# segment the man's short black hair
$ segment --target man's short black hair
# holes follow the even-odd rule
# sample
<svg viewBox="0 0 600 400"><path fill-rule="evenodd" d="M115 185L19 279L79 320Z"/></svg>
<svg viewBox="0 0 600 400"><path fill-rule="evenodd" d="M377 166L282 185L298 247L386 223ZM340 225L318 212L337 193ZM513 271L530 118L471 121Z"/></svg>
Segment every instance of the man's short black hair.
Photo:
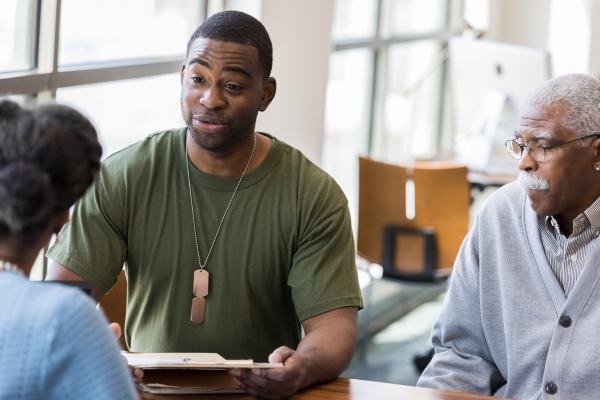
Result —
<svg viewBox="0 0 600 400"><path fill-rule="evenodd" d="M271 41L267 31L263 24L255 18L245 13L238 11L224 11L213 15L204 22L192 35L187 46L187 54L193 42L198 38L203 38L207 39L234 43L252 46L258 49L259 63L265 80L270 76L273 60L273 50Z"/></svg>

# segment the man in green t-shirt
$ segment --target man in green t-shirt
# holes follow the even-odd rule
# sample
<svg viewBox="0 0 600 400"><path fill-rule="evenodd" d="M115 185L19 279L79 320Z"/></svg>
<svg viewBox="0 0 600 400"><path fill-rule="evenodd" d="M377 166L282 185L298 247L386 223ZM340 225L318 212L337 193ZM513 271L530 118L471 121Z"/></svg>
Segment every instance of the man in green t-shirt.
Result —
<svg viewBox="0 0 600 400"><path fill-rule="evenodd" d="M199 27L188 42L188 54L181 73L181 108L187 127L155 133L105 160L94 186L76 206L71 221L50 251L49 280L90 280L99 290L98 298L112 289L124 265L128 280L127 317L124 336L132 352L216 352L229 359L252 358L257 361L284 362L284 369L262 370L230 370L239 385L252 395L281 399L308 385L336 378L350 362L357 335L357 311L362 305L354 259L354 247L347 201L335 181L297 150L267 134L254 132L258 112L266 110L276 93L276 80L269 76L272 64L272 45L263 24L241 12L229 11L214 15ZM301 340L301 327L307 335Z"/></svg>

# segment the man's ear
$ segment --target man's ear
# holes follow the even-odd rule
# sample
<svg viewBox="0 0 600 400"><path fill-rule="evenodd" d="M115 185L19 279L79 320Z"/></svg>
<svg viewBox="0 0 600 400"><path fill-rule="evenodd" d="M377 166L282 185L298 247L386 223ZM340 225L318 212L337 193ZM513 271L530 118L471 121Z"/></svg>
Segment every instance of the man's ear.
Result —
<svg viewBox="0 0 600 400"><path fill-rule="evenodd" d="M593 151L593 161L594 169L596 169L600 167L600 137L598 137L592 142L592 146L591 147Z"/></svg>
<svg viewBox="0 0 600 400"><path fill-rule="evenodd" d="M260 103L259 111L265 111L275 96L276 92L276 85L277 87L276 81L274 77L269 77L265 82L263 87L263 91Z"/></svg>
<svg viewBox="0 0 600 400"><path fill-rule="evenodd" d="M183 84L184 75L185 71L186 65L187 64L183 63L180 75L180 83Z"/></svg>

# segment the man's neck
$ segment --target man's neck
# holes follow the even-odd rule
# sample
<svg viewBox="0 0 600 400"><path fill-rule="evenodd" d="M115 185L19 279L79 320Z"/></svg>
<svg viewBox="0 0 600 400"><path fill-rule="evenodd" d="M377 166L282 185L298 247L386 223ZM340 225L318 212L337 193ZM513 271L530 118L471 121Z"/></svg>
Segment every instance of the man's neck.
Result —
<svg viewBox="0 0 600 400"><path fill-rule="evenodd" d="M263 135L254 133L250 135L235 148L223 153L208 151L198 146L189 134L186 135L186 141L188 149L188 155L193 165L199 170L208 175L224 178L240 177L242 174L252 154L255 137L256 139L256 147L250 163L245 173L248 173L255 169L266 157L269 151L271 144L271 140Z"/></svg>
<svg viewBox="0 0 600 400"><path fill-rule="evenodd" d="M582 206L576 209L570 210L554 216L554 217L557 222L559 227L562 234L568 237L573 233L573 223L576 218L587 210L597 200L600 196L595 194L591 194L586 202L582 202Z"/></svg>
<svg viewBox="0 0 600 400"><path fill-rule="evenodd" d="M565 216L561 214L554 216L555 219L558 224L560 231L565 237L569 237L572 234L573 230L573 222L575 217L567 216Z"/></svg>

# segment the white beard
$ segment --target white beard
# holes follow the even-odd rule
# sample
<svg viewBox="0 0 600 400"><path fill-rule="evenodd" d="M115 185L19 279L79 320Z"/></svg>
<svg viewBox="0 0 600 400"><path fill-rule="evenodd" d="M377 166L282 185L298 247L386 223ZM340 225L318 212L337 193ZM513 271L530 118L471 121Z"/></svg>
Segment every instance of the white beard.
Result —
<svg viewBox="0 0 600 400"><path fill-rule="evenodd" d="M535 176L522 170L518 178L518 181L522 188L526 190L540 190L545 191L549 190L550 186L549 181L543 178Z"/></svg>

